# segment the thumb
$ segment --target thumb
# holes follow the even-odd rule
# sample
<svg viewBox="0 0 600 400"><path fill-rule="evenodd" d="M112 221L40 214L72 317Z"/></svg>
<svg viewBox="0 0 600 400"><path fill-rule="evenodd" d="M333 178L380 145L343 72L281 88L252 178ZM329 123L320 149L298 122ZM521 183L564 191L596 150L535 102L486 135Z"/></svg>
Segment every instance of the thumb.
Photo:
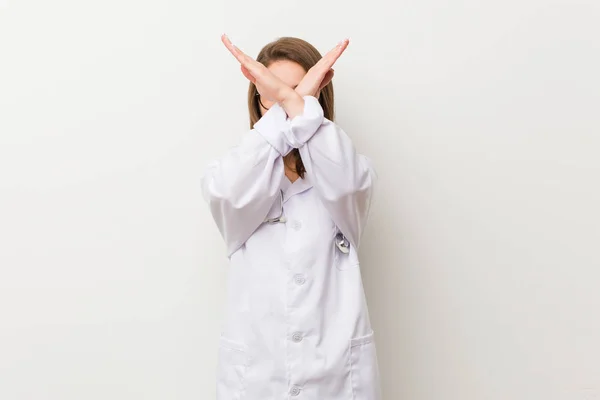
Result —
<svg viewBox="0 0 600 400"><path fill-rule="evenodd" d="M328 85L331 81L334 75L334 70L332 69L330 69L325 75L320 85L319 90L323 88Z"/></svg>
<svg viewBox="0 0 600 400"><path fill-rule="evenodd" d="M240 67L243 74L250 82L255 83L256 83L256 79L254 77L251 73L245 66L241 65Z"/></svg>

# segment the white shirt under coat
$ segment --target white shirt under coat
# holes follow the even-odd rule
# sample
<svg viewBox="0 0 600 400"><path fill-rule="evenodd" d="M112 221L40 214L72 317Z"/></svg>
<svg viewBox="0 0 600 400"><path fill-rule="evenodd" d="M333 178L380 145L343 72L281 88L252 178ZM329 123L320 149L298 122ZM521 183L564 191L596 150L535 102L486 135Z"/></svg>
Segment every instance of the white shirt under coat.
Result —
<svg viewBox="0 0 600 400"><path fill-rule="evenodd" d="M234 148L223 157L210 163L202 179L203 193L225 242L230 264L226 310L220 342L217 387L217 400L268 400L295 399L318 400L381 400L376 350L363 288L357 251L368 217L376 176L370 160L356 151L350 139L342 129L323 116L323 111L316 97L306 96L303 114L290 119L278 104L274 104ZM298 148L306 170L305 178L291 183L284 174L283 156ZM334 238L337 232L342 232L350 242L350 253L344 254L335 246ZM282 190L285 223L263 224L264 219L279 216Z"/></svg>

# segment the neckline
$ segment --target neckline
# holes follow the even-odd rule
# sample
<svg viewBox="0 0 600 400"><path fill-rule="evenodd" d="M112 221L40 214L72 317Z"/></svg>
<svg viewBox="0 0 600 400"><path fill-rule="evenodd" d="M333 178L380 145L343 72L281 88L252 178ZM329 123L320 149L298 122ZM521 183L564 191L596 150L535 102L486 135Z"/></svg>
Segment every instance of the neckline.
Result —
<svg viewBox="0 0 600 400"><path fill-rule="evenodd" d="M311 188L312 184L308 176L305 176L305 178L298 177L293 183L285 176L281 187L284 194L284 202L291 197L295 195L303 192Z"/></svg>

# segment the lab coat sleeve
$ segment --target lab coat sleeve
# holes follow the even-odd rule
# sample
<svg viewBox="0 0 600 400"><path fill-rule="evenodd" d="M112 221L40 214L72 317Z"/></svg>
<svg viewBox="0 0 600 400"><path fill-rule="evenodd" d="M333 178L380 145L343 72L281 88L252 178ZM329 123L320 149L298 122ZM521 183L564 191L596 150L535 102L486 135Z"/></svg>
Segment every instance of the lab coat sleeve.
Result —
<svg viewBox="0 0 600 400"><path fill-rule="evenodd" d="M222 157L209 163L201 179L203 197L208 204L212 215L225 242L228 257L238 250L263 222L274 202L278 201L284 172L283 156L290 152L295 147L303 145L316 132L323 120L323 110L310 109L311 113L305 112L290 121L280 104L274 104L254 126L254 128L243 135L241 142Z"/></svg>
<svg viewBox="0 0 600 400"><path fill-rule="evenodd" d="M322 124L314 135L304 145L299 147L299 151L308 175L335 224L354 247L358 248L362 234L367 222L372 201L377 175L372 162L369 158L357 152L349 136L338 126L328 119L324 119ZM317 99L313 97L305 102L305 108L321 108Z"/></svg>

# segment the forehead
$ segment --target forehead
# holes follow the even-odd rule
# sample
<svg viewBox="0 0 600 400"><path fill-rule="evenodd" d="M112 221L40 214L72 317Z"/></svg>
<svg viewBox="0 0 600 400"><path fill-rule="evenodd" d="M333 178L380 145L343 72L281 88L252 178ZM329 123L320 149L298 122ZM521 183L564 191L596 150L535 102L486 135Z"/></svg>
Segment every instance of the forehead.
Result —
<svg viewBox="0 0 600 400"><path fill-rule="evenodd" d="M306 73L302 67L302 66L295 62L287 60L278 60L271 63L268 68L272 73L280 79L287 85L291 87L295 87L302 79Z"/></svg>

